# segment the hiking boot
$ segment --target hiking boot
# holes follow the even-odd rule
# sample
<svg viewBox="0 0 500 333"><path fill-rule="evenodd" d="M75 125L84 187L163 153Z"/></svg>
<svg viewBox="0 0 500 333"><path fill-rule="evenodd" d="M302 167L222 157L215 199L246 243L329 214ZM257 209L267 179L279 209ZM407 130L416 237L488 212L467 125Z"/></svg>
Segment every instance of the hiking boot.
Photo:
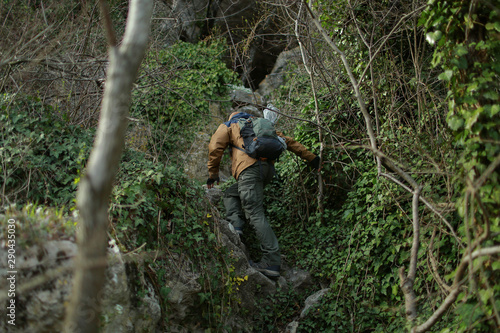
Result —
<svg viewBox="0 0 500 333"><path fill-rule="evenodd" d="M266 263L255 263L250 261L250 265L255 269L263 274L268 277L279 277L280 275L280 266L278 265L270 265Z"/></svg>

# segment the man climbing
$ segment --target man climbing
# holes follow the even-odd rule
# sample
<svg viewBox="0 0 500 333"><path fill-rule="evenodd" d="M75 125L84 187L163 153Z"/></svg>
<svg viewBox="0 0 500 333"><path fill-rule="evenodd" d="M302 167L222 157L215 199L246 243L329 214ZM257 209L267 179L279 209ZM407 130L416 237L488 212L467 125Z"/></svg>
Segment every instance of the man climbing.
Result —
<svg viewBox="0 0 500 333"><path fill-rule="evenodd" d="M220 125L213 135L209 144L209 158L208 163L209 177L207 181L207 187L212 188L215 182L219 183L219 166L225 149L229 146L236 149L230 151L232 164L231 171L237 182L228 188L224 193L223 200L226 211L226 218L241 236L243 232L244 216L255 229L262 253L262 259L259 263L250 262L251 266L267 276L272 277L279 277L281 261L278 241L265 215L263 204L263 195L264 187L272 180L274 173L274 161L252 158L241 148L244 146L243 139L240 133L239 119L254 117L246 113L233 112L230 116L228 121ZM280 132L275 133L286 142L286 148L307 161L318 171L320 167L320 157L307 150L304 146L290 137L285 136ZM277 119L277 114L268 109L263 112L265 117L274 123Z"/></svg>

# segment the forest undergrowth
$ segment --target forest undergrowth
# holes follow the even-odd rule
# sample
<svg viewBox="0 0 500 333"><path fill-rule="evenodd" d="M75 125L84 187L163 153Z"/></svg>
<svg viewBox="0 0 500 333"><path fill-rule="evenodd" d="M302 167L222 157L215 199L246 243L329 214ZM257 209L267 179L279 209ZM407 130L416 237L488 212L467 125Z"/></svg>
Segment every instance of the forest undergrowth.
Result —
<svg viewBox="0 0 500 333"><path fill-rule="evenodd" d="M266 211L279 240L286 263L311 272L318 288L329 287L329 294L299 323L298 332L496 332L500 326L500 185L500 104L499 77L500 31L498 3L485 1L367 1L339 0L290 3L275 0L261 5L262 16L275 20L301 54L301 63L288 63L284 84L266 97L283 113L277 126L323 159L319 174L288 153L276 164L277 178L266 190ZM230 88L242 84L242 79L227 63L228 55L246 56L245 46L258 38L251 33L242 45L234 45L216 30L197 44L181 42L166 48L152 42L134 89L126 146L110 202L110 233L125 253L140 248L186 251L205 273L203 301L207 309L203 324L217 331L223 331L222 315L229 313L234 278L225 266L226 254L216 243L212 211L204 196L203 179L187 179L180 156L195 141L191 134L206 130L213 107L231 113ZM75 194L93 143L105 71L106 47L94 3L67 2L60 11L55 0L44 2L46 12L35 2L0 5L3 20L0 62L0 191L3 213L10 209L33 217L33 206L56 209L55 216L76 215ZM256 326L263 332L283 332L287 324L297 318L302 299L297 295L278 292L273 306L261 309ZM116 0L109 3L118 32L124 30L126 3ZM163 274L160 262L155 263L155 282L161 295ZM250 32L265 20L247 21ZM223 290L220 295L209 295L208 290ZM41 229L58 229L49 223ZM57 43L64 37L69 41L65 44Z"/></svg>

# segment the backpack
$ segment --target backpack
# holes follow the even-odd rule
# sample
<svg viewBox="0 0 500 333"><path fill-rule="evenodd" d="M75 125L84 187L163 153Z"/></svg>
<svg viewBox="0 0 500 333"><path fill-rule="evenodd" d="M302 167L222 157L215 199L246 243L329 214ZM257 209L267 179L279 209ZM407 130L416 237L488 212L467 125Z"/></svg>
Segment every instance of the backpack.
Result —
<svg viewBox="0 0 500 333"><path fill-rule="evenodd" d="M284 140L276 134L276 131L273 123L265 118L251 117L247 118L241 118L237 121L240 128L240 134L243 139L244 143L242 148L234 147L247 153L251 158L262 159L277 160L283 151L286 150L286 144Z"/></svg>

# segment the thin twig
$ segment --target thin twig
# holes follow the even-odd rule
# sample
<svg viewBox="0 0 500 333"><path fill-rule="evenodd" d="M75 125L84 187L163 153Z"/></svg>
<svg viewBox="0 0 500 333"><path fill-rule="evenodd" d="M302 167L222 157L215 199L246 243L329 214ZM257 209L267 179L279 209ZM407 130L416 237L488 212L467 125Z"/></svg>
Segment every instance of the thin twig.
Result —
<svg viewBox="0 0 500 333"><path fill-rule="evenodd" d="M431 238L428 251L428 255L431 266L431 270L433 273L435 279L439 286L447 293L451 292L451 287L446 284L442 279L438 271L437 262L432 252L434 247L434 241L436 234L436 228L435 226L431 237Z"/></svg>
<svg viewBox="0 0 500 333"><path fill-rule="evenodd" d="M104 26L105 26L106 36L110 47L114 47L117 45L117 41L115 32L113 27L111 18L110 14L110 10L108 2L105 0L100 0L99 2L101 10L103 22Z"/></svg>
<svg viewBox="0 0 500 333"><path fill-rule="evenodd" d="M486 180L495 170L500 164L500 155L498 155L495 159L487 168L479 178L475 181L473 185L475 189L477 189L481 187Z"/></svg>
<svg viewBox="0 0 500 333"><path fill-rule="evenodd" d="M451 225L443 215L426 199L422 196L419 196L420 200L434 213L444 222L457 242L460 247L464 248L462 242L456 234ZM389 179L400 186L407 191L411 193L412 191L411 189L393 176L389 174L385 173L382 173L381 176L383 176Z"/></svg>
<svg viewBox="0 0 500 333"><path fill-rule="evenodd" d="M357 100L361 111L365 120L366 129L370 140L370 144L373 149L377 149L377 145L375 136L371 122L370 116L367 110L365 102L362 96L359 88L359 84L354 75L349 64L345 55L337 46L333 41L317 19L311 8L310 9L310 3L305 6L309 13L312 21L327 43L340 57L350 80Z"/></svg>
<svg viewBox="0 0 500 333"><path fill-rule="evenodd" d="M380 51L387 41L401 24L409 17L422 10L428 6L427 2L426 4L419 7L413 11L402 16L400 20L398 22L389 33L385 36L380 45L371 58L365 69L361 75L360 76L360 82L362 82L364 77L372 62Z"/></svg>
<svg viewBox="0 0 500 333"><path fill-rule="evenodd" d="M494 247L485 248L475 251L469 255L465 254L463 258L456 271L454 281L452 286L452 290L440 306L424 323L413 328L412 332L418 333L425 332L431 328L441 317L450 307L455 301L459 294L460 290L460 286L465 282L462 278L466 268L468 267L469 261L477 258L483 256L494 255L500 253L500 246L492 246Z"/></svg>
<svg viewBox="0 0 500 333"><path fill-rule="evenodd" d="M299 45L304 65L304 67L309 75L315 106L315 114L317 125L319 129L318 131L320 146L320 150L319 152L320 164L323 159L324 144L323 131L321 128L321 121L319 113L318 98L317 99L316 87L313 74L313 71L309 68L305 53L304 47L300 39L298 28L298 23L302 8L302 3L300 3L296 21L295 22L295 32ZM323 178L321 173L318 169L317 177L318 183L318 193L317 197L318 209L321 214L320 219L322 224L325 224L324 215L323 196L324 198Z"/></svg>

